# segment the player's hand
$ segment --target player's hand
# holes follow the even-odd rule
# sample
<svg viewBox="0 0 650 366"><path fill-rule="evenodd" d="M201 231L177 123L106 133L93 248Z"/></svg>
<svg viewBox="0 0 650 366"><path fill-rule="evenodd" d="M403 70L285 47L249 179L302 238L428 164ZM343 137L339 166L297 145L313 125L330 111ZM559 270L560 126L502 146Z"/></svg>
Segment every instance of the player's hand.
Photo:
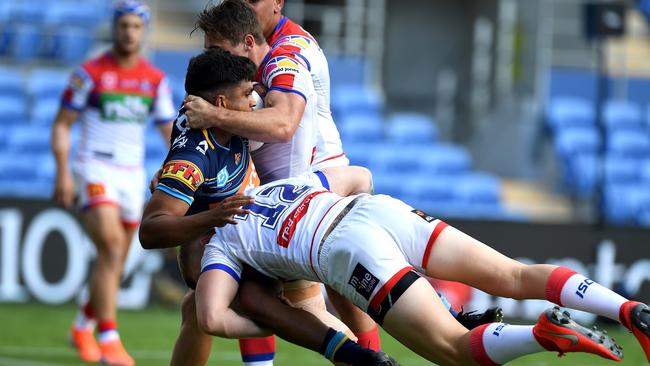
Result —
<svg viewBox="0 0 650 366"><path fill-rule="evenodd" d="M253 90L263 99L265 98L268 91L268 89L264 84L260 83L254 83L253 86Z"/></svg>
<svg viewBox="0 0 650 366"><path fill-rule="evenodd" d="M185 114L188 126L194 129L201 129L213 127L216 127L214 123L215 116L218 112L218 108L198 96L189 95L184 98L184 106L186 110Z"/></svg>
<svg viewBox="0 0 650 366"><path fill-rule="evenodd" d="M55 185L54 196L53 198L56 203L64 208L68 209L72 207L74 199L74 184L72 176L69 172L65 172L61 174L57 174Z"/></svg>
<svg viewBox="0 0 650 366"><path fill-rule="evenodd" d="M214 227L222 227L228 224L236 225L237 221L232 217L235 215L242 215L250 213L250 211L241 207L254 203L254 199L253 197L237 194L225 199L217 206L211 209L210 209L214 222Z"/></svg>
<svg viewBox="0 0 650 366"><path fill-rule="evenodd" d="M153 194L156 189L157 186L160 179L161 171L161 169L159 169L153 176L150 181L149 186L150 193L152 193Z"/></svg>

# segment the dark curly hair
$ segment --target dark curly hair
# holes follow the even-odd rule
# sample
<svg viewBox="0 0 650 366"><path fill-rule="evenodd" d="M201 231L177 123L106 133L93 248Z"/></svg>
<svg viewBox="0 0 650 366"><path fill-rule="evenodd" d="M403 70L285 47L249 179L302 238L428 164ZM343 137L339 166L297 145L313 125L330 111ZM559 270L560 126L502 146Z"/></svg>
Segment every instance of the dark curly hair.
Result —
<svg viewBox="0 0 650 366"><path fill-rule="evenodd" d="M200 29L207 35L230 41L234 45L241 43L247 34L251 34L254 38L257 44L262 44L265 40L263 32L255 14L250 6L245 1L239 0L225 0L219 4L206 7L198 16L197 22L194 30Z"/></svg>
<svg viewBox="0 0 650 366"><path fill-rule="evenodd" d="M237 56L218 48L207 50L192 58L189 62L185 80L185 89L186 93L198 96L213 102L215 96L219 93L223 93L225 89L229 88L236 85L242 81L251 81L254 79L256 68L253 62L245 57Z"/></svg>

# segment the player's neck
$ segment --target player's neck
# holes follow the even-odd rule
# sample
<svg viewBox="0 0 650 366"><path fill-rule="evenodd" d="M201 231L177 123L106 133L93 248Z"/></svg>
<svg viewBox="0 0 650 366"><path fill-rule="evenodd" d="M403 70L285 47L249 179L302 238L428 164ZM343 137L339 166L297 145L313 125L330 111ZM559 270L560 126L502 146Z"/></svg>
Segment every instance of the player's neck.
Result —
<svg viewBox="0 0 650 366"><path fill-rule="evenodd" d="M281 14L274 15L274 20L273 25L264 31L264 35L267 40L271 38L280 23L282 19L283 15L280 13Z"/></svg>
<svg viewBox="0 0 650 366"><path fill-rule="evenodd" d="M254 63L256 64L258 68L259 68L264 59L268 53L271 49L269 45L265 42L264 43L255 48L253 58Z"/></svg>
<svg viewBox="0 0 650 366"><path fill-rule="evenodd" d="M212 135L215 139L218 144L222 146L228 146L231 138L232 136L233 135L225 131L215 127L211 127L210 131Z"/></svg>
<svg viewBox="0 0 650 366"><path fill-rule="evenodd" d="M116 47L112 47L111 53L116 62L120 67L125 68L131 68L136 66L140 58L140 52L124 52L120 50Z"/></svg>

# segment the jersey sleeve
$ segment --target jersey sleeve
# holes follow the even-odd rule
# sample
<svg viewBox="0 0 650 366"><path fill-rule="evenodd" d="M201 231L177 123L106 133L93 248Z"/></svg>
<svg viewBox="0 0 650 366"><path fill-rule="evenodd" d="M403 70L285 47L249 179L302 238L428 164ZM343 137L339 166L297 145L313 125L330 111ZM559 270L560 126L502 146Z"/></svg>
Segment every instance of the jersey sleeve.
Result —
<svg viewBox="0 0 650 366"><path fill-rule="evenodd" d="M194 146L186 142L186 145L180 148L173 146L161 170L159 182L156 189L161 191L185 202L191 206L194 200L194 196L197 190L205 181L205 173L209 167L208 161L206 156Z"/></svg>
<svg viewBox="0 0 650 366"><path fill-rule="evenodd" d="M176 115L176 110L173 103L172 92L166 77L163 77L159 83L157 88L152 111L154 120L156 124L167 123L173 121Z"/></svg>
<svg viewBox="0 0 650 366"><path fill-rule="evenodd" d="M242 263L234 255L229 255L226 251L227 249L225 243L220 243L220 240L216 234L205 247L205 248L201 262L201 273L211 270L218 269L230 274L237 282L240 282L242 269Z"/></svg>
<svg viewBox="0 0 650 366"><path fill-rule="evenodd" d="M306 65L300 59L283 55L277 56L269 60L262 73L263 84L267 86L268 90L276 90L284 92L290 92L295 93L303 97L306 102L309 89L309 85L312 81L310 73Z"/></svg>
<svg viewBox="0 0 650 366"><path fill-rule="evenodd" d="M62 106L77 111L83 110L86 106L91 92L94 88L95 84L90 74L82 67L78 67L71 75L68 84L64 90L62 100Z"/></svg>

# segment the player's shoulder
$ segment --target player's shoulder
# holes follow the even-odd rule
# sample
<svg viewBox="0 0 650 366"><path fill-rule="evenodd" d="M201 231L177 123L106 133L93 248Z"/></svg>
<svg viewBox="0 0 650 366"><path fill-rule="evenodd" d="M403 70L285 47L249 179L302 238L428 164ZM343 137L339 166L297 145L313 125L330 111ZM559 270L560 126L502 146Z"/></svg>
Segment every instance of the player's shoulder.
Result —
<svg viewBox="0 0 650 366"><path fill-rule="evenodd" d="M309 65L306 60L295 52L281 45L272 49L272 50L264 66L262 75L265 79L277 73L298 73L304 70L309 72Z"/></svg>
<svg viewBox="0 0 650 366"><path fill-rule="evenodd" d="M165 77L165 73L160 69L151 63L150 61L143 57L140 57L138 64L138 72L143 76L151 79L157 83Z"/></svg>
<svg viewBox="0 0 650 366"><path fill-rule="evenodd" d="M81 77L85 76L92 79L96 81L100 79L103 72L111 68L110 53L107 51L102 53L83 62L78 68L73 71L73 74Z"/></svg>

